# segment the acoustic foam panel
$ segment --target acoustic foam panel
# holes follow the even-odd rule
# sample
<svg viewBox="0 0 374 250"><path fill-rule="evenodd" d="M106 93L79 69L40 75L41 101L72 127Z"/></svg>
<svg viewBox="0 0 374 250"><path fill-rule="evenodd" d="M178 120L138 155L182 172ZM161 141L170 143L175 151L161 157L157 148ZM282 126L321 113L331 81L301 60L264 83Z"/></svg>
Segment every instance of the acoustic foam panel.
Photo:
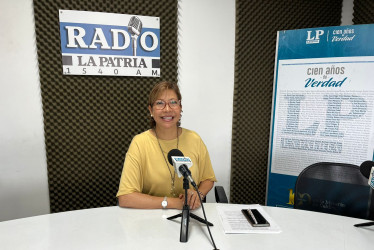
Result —
<svg viewBox="0 0 374 250"><path fill-rule="evenodd" d="M256 1L236 0L236 40L235 63L234 101L233 120L230 202L248 204L256 203L265 204L268 155L272 101L274 67L277 31L286 30L340 25L341 20L342 0L333 0L329 1L321 0L314 1L300 0L284 0L274 1L270 0Z"/></svg>
<svg viewBox="0 0 374 250"><path fill-rule="evenodd" d="M139 1L123 0L98 0L94 1L80 0L62 1L34 0L34 6L37 47L43 111L51 213L72 210L116 205L116 194L126 152L133 136L149 128L147 105L148 93L156 82L163 80L177 81L177 0L160 0L156 1L148 0ZM59 9L115 13L160 17L161 67L161 78L145 77L86 76L63 75L60 45L59 22Z"/></svg>
<svg viewBox="0 0 374 250"><path fill-rule="evenodd" d="M374 23L374 1L370 0L354 0L354 4L353 11L354 9L353 16L353 23L356 24L369 24Z"/></svg>

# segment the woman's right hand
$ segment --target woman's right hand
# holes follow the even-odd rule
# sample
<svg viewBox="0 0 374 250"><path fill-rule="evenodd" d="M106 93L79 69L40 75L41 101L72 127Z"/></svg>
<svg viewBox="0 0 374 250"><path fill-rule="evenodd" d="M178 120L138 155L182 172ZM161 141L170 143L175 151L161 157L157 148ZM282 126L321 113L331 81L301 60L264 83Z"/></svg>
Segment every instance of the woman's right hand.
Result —
<svg viewBox="0 0 374 250"><path fill-rule="evenodd" d="M194 190L190 190L192 189L188 190L188 194L187 201L190 207L190 210L193 210L199 208L201 205L197 192ZM180 194L179 197L182 201L182 209L184 204L185 198L184 194Z"/></svg>

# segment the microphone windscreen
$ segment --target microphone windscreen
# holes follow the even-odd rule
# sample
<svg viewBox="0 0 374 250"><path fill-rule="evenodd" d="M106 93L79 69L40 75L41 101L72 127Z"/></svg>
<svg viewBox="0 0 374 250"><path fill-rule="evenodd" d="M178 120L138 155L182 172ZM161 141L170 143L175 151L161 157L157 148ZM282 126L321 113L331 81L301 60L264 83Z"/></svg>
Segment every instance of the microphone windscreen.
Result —
<svg viewBox="0 0 374 250"><path fill-rule="evenodd" d="M171 165L173 165L172 158L170 157L174 156L177 156L184 157L183 153L179 150L177 149L173 149L169 151L168 156L168 160Z"/></svg>
<svg viewBox="0 0 374 250"><path fill-rule="evenodd" d="M360 166L360 171L362 174L363 175L367 178L369 178L371 169L374 165L374 162L372 161L367 161L363 162Z"/></svg>

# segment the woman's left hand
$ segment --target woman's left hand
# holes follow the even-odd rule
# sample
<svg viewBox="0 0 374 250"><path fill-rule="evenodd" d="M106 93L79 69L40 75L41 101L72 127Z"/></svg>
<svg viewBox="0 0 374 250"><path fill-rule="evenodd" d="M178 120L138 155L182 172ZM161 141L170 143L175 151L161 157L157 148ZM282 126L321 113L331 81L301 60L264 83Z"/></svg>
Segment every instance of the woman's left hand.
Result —
<svg viewBox="0 0 374 250"><path fill-rule="evenodd" d="M190 188L187 192L187 201L190 208L192 210L199 208L201 205L201 203L198 195L196 191L191 189ZM180 194L179 197L179 198L184 200L184 194Z"/></svg>

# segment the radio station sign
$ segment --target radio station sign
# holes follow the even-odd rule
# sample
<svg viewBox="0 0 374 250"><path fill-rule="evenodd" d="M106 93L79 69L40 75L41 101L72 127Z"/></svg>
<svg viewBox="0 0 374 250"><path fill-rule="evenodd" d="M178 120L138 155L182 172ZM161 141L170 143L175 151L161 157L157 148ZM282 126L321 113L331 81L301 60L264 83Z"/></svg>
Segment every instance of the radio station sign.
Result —
<svg viewBox="0 0 374 250"><path fill-rule="evenodd" d="M121 14L94 12L69 10L59 10L61 48L62 56L63 74L68 75L100 75L154 77L160 77L160 26L159 17L144 16Z"/></svg>

